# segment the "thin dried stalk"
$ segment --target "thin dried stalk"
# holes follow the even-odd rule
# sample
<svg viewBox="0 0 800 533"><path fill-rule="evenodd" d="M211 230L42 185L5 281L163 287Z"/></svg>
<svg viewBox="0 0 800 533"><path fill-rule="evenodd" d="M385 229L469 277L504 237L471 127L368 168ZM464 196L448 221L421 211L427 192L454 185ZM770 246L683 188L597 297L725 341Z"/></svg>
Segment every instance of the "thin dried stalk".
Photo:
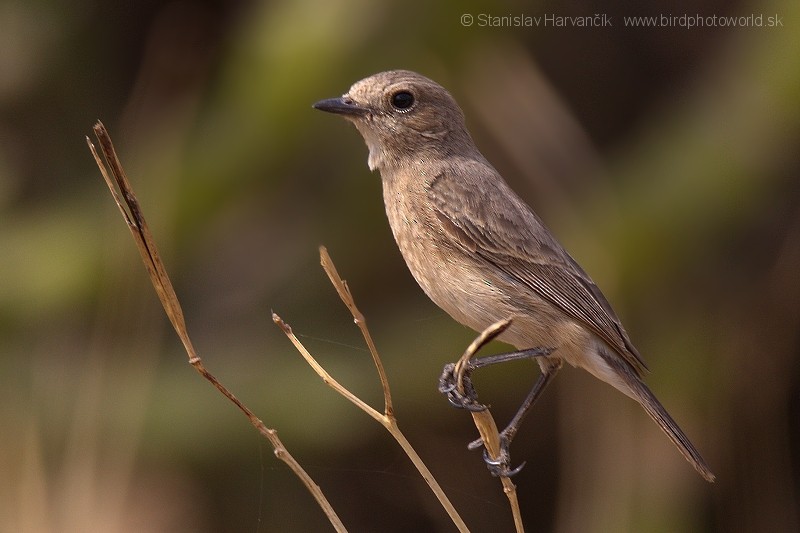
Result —
<svg viewBox="0 0 800 533"><path fill-rule="evenodd" d="M282 330L307 362L322 379L325 383L381 424L400 445L431 489L460 532L469 532L468 528L440 486L399 428L393 412L389 384L381 360L370 334L364 317L357 307L347 284L339 275L325 247L320 247L321 263L330 280L343 302L351 312L355 322L360 329L372 356L378 372L384 393L385 409L383 414L367 404L335 380L314 358L292 332L291 327L282 320L277 314L273 313L273 320Z"/></svg>
<svg viewBox="0 0 800 533"><path fill-rule="evenodd" d="M135 241L154 288L168 317L185 348L190 364L221 393L233 403L248 418L250 422L273 446L275 456L286 463L307 488L324 512L336 531L345 532L346 529L319 487L291 455L278 437L276 430L269 428L247 407L206 369L192 344L186 326L182 309L140 207L113 146L111 139L104 125L98 121L93 130L102 150L105 162L101 158L91 140L87 137L87 143L105 181Z"/></svg>
<svg viewBox="0 0 800 533"><path fill-rule="evenodd" d="M512 321L511 319L504 319L491 325L481 332L470 345L455 365L454 373L457 377L457 386L461 395L465 394L463 379L465 371L469 362L483 346L495 338L508 328ZM501 453L499 432L495 421L488 408L480 411L470 411L484 446L490 458L497 461ZM500 476L503 489L509 501L517 533L524 533L524 528L515 485L508 476Z"/></svg>
<svg viewBox="0 0 800 533"><path fill-rule="evenodd" d="M393 407L388 380L381 360L366 324L366 320L364 316L357 307L351 293L346 281L341 279L331 258L327 251L326 247L320 245L320 257L323 268L340 297L343 302L350 310L356 324L359 328L373 358L374 363L380 379L385 401L385 407L384 411L387 416L392 416L393 412Z"/></svg>

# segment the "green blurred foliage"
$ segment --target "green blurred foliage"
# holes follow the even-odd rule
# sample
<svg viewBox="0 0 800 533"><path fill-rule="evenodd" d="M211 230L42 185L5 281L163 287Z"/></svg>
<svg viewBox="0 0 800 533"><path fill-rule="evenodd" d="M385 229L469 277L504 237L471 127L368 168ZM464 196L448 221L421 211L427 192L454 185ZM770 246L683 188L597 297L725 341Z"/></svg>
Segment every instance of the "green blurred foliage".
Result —
<svg viewBox="0 0 800 533"><path fill-rule="evenodd" d="M322 384L269 319L274 308L336 378L376 406L382 405L377 377L351 318L318 266L317 246L325 243L365 312L390 376L400 423L474 531L511 530L511 520L499 485L464 445L475 436L468 415L450 409L435 387L443 363L456 359L473 336L428 302L406 271L382 213L379 177L366 169L366 148L350 125L310 109L315 100L341 94L356 80L380 70L409 67L448 86L462 104L477 143L518 192L537 209L612 300L651 368L650 385L703 452L720 480L710 487L699 479L637 406L588 376L568 370L546 394L514 444L514 458L529 464L516 480L529 531L791 531L800 529L800 336L800 156L800 5L795 1L669 3L655 8L621 1L602 8L551 2L530 6L509 0L490 9L477 2L407 3L358 0L245 2L71 2L3 0L0 6L0 406L0 531L311 531L328 527L313 501L247 422L188 366L83 140L98 117L109 127L182 300L194 342L209 368L264 419L315 478L352 531L450 531L446 516L395 444L376 425ZM629 28L621 17L658 14L780 15L783 28ZM612 15L613 28L464 27L462 13L583 16L599 12ZM532 364L478 375L479 391L500 421L511 414L536 376Z"/></svg>

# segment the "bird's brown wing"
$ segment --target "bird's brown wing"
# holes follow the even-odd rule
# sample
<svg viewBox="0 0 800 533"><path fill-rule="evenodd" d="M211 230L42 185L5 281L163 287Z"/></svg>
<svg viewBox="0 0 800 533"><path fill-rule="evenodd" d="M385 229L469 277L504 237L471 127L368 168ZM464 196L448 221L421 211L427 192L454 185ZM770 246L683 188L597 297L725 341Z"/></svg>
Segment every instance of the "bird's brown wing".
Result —
<svg viewBox="0 0 800 533"><path fill-rule="evenodd" d="M481 180L479 184L470 179L458 178L449 170L443 171L431 181L428 190L436 215L453 243L464 252L481 259L505 275L529 288L542 298L552 303L572 318L585 325L618 353L639 373L647 368L606 298L586 273L552 236L542 222L530 209L502 180L491 167L481 165L472 172L495 173L497 179ZM465 175L462 168L458 175Z"/></svg>

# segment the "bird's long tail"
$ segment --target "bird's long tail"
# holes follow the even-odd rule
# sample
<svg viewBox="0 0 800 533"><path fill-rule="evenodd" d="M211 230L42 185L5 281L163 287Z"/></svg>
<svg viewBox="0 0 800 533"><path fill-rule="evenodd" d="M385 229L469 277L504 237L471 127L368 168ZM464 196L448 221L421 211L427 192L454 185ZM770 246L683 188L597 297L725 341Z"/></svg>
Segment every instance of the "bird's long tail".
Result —
<svg viewBox="0 0 800 533"><path fill-rule="evenodd" d="M623 372L625 380L630 388L633 396L640 404L648 414L664 432L674 444L685 458L696 470L701 476L709 482L715 482L715 476L698 451L658 400L645 384L638 377L627 372Z"/></svg>

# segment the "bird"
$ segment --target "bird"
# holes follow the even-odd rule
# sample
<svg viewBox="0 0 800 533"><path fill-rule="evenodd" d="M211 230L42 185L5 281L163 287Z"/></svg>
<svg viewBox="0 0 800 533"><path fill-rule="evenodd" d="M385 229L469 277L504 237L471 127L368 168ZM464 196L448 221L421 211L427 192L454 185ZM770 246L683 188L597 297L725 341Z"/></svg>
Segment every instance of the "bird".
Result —
<svg viewBox="0 0 800 533"><path fill-rule="evenodd" d="M511 324L498 338L524 353L537 345L553 348L548 355L536 358L541 371L523 406L500 437L505 448L509 445L524 415L564 363L583 369L639 403L705 481L713 482L716 477L693 444L643 381L646 365L606 297L529 206L512 189L478 149L467 129L464 113L448 90L425 76L409 70L389 70L356 81L343 96L321 100L313 105L315 109L340 115L354 124L369 149L368 168L380 173L387 217L394 237L411 274L428 297L456 321L479 332L498 321L511 318ZM495 475L514 473L506 468Z"/></svg>

